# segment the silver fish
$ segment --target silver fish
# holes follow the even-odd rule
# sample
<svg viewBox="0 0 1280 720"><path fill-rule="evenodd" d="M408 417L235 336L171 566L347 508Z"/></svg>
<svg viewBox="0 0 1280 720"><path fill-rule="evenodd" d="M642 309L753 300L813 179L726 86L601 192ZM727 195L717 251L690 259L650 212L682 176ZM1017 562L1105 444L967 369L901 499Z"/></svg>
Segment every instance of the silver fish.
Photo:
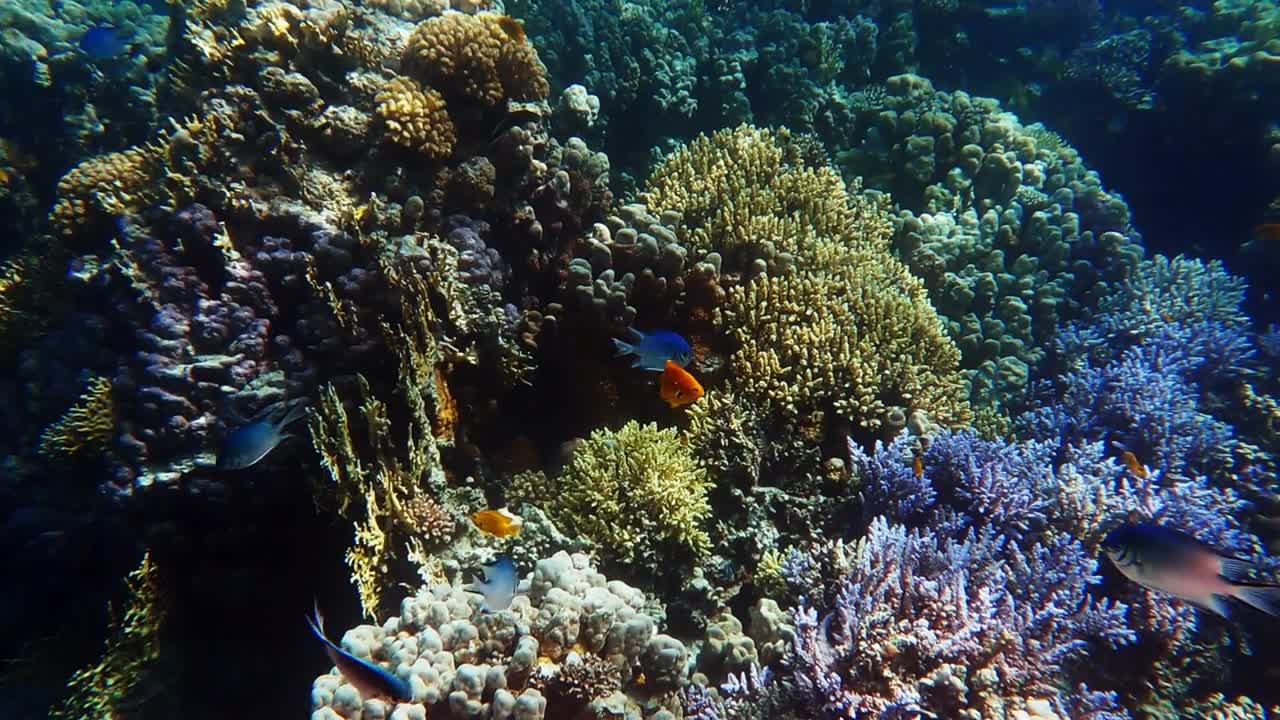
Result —
<svg viewBox="0 0 1280 720"><path fill-rule="evenodd" d="M247 468L259 462L288 436L284 431L287 426L305 416L307 407L305 400L272 404L262 411L250 422L231 431L224 440L217 456L216 467L220 470L235 470Z"/></svg>
<svg viewBox="0 0 1280 720"><path fill-rule="evenodd" d="M508 609L515 596L518 583L518 572L510 556L501 555L488 565L483 566L484 578L479 578L462 589L484 596L480 610L485 613L502 611Z"/></svg>
<svg viewBox="0 0 1280 720"><path fill-rule="evenodd" d="M1172 528L1151 524L1125 524L1111 531L1103 541L1103 549L1120 572L1130 579L1148 588L1167 593L1224 616L1229 614L1228 598L1235 598L1273 616L1280 615L1280 585L1241 582L1254 568L1249 562L1224 556L1188 534Z"/></svg>

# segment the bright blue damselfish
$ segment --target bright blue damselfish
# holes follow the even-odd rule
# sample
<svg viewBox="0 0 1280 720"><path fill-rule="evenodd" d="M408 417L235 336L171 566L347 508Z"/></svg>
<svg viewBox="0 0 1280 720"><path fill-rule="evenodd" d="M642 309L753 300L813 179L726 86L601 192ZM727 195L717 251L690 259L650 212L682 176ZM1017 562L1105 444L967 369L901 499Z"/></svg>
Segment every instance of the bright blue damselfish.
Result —
<svg viewBox="0 0 1280 720"><path fill-rule="evenodd" d="M126 49L127 45L119 30L110 26L101 25L92 27L84 33L79 44L80 49L92 59L105 59L118 55Z"/></svg>
<svg viewBox="0 0 1280 720"><path fill-rule="evenodd" d="M654 371L662 371L668 358L683 368L692 360L692 351L688 342L679 334L669 330L659 330L646 334L631 328L632 342L615 338L614 342L618 351L617 356L636 355L632 366Z"/></svg>
<svg viewBox="0 0 1280 720"><path fill-rule="evenodd" d="M509 556L501 555L488 565L483 566L484 578L478 578L463 589L483 596L481 611L487 613L508 609L515 595L518 579L517 568Z"/></svg>
<svg viewBox="0 0 1280 720"><path fill-rule="evenodd" d="M334 665L346 680L359 691L362 699L381 697L389 698L397 702L412 702L413 694L408 682L378 665L350 654L332 642L325 636L323 628L323 618L317 606L312 617L305 618L313 633L325 646L326 652Z"/></svg>

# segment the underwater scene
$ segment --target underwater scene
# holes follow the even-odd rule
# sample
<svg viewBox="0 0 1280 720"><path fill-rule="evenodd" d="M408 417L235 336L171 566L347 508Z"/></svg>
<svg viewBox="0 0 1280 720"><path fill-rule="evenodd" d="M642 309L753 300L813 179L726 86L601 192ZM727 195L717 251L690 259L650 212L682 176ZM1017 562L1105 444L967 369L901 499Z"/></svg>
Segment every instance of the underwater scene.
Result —
<svg viewBox="0 0 1280 720"><path fill-rule="evenodd" d="M1263 720L1280 714L1280 1L1237 0L0 0L0 698L0 716L68 720L599 720Z"/></svg>

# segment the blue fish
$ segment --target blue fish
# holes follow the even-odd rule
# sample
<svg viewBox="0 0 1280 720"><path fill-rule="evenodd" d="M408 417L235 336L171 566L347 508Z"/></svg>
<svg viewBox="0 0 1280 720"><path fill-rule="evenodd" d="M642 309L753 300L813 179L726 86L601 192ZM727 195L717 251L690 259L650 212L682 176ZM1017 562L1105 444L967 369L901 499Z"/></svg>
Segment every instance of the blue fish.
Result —
<svg viewBox="0 0 1280 720"><path fill-rule="evenodd" d="M615 338L614 343L617 349L617 356L636 355L632 366L654 371L664 371L666 361L670 360L684 368L692 359L693 354L689 343L679 334L669 330L658 330L648 334L643 333L631 328L632 343Z"/></svg>
<svg viewBox="0 0 1280 720"><path fill-rule="evenodd" d="M79 43L80 49L92 59L99 60L110 58L118 55L126 49L127 45L119 30L107 25L96 25L86 30Z"/></svg>
<svg viewBox="0 0 1280 720"><path fill-rule="evenodd" d="M217 456L216 467L220 470L235 470L247 468L259 462L288 436L283 432L285 427L305 416L306 408L305 400L291 403L277 403L269 406L250 422L230 432L224 440ZM287 408L286 412L280 414L281 408Z"/></svg>
<svg viewBox="0 0 1280 720"><path fill-rule="evenodd" d="M497 612L509 608L515 596L518 582L517 568L511 558L505 555L500 555L490 564L483 566L484 578L479 578L462 589L482 595L483 599L481 609L483 613Z"/></svg>
<svg viewBox="0 0 1280 720"><path fill-rule="evenodd" d="M412 702L414 698L411 688L408 682L375 663L359 658L347 652L329 640L325 635L323 627L323 618L317 605L314 610L314 615L306 618L307 622L313 633L325 646L327 654L344 679L358 690L363 701L377 697L389 698L397 702Z"/></svg>
<svg viewBox="0 0 1280 720"><path fill-rule="evenodd" d="M1271 615L1280 615L1280 585L1242 582L1254 567L1249 562L1225 556L1186 533L1166 526L1139 523L1122 525L1108 533L1101 547L1121 573L1131 580L1148 588L1166 593L1225 616L1229 613L1228 599L1233 597Z"/></svg>

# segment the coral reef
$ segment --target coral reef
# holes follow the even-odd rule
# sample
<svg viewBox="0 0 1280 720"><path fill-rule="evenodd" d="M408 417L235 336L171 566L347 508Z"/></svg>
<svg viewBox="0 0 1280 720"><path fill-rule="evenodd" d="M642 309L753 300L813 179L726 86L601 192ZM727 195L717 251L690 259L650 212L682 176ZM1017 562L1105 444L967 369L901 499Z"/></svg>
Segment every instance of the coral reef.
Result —
<svg viewBox="0 0 1280 720"><path fill-rule="evenodd" d="M604 559L621 564L634 572L652 572L702 559L709 551L709 538L704 528L711 511L706 497L710 485L705 470L695 461L674 430L631 422L616 431L598 430L577 446L569 463L538 498L554 521L568 532L578 534L592 541Z"/></svg>
<svg viewBox="0 0 1280 720"><path fill-rule="evenodd" d="M443 99L435 90L424 90L410 79L399 77L391 79L377 96L377 113L386 124L388 137L394 142L417 151L432 159L445 159L452 153L456 137L456 133L452 121L445 110Z"/></svg>
<svg viewBox="0 0 1280 720"><path fill-rule="evenodd" d="M59 720L96 717L116 717L138 702L140 694L144 692L149 671L153 670L161 657L159 637L167 612L161 592L159 571L149 553L144 555L137 568L128 574L125 581L129 595L124 615L117 617L108 609L111 616L106 643L98 663L75 673L67 683L68 697L57 707L50 709L50 717Z"/></svg>
<svg viewBox="0 0 1280 720"><path fill-rule="evenodd" d="M114 406L111 381L104 378L94 378L88 384L80 399L58 421L43 432L40 441L39 452L51 458L70 458L90 453L102 453L110 448L115 426Z"/></svg>
<svg viewBox="0 0 1280 720"><path fill-rule="evenodd" d="M380 626L362 625L344 634L342 647L356 656L379 663L410 682L415 702L391 707L381 699L365 698L336 672L316 678L312 692L313 718L347 718L374 713L392 717L514 717L533 718L571 716L580 711L595 715L601 707L636 705L621 692L668 691L680 687L687 671L682 658L688 656L681 643L659 632L660 622L648 613L648 600L642 592L619 581L609 581L595 570L586 555L562 553L538 561L521 581L510 610L481 615L479 597L449 583L433 583L401 602L400 611Z"/></svg>
<svg viewBox="0 0 1280 720"><path fill-rule="evenodd" d="M422 21L407 40L404 60L405 68L446 94L455 94L491 108L506 100L527 101L544 99L550 91L545 72L532 45L527 41L519 21L509 17L486 13L471 15L460 13L448 13Z"/></svg>

